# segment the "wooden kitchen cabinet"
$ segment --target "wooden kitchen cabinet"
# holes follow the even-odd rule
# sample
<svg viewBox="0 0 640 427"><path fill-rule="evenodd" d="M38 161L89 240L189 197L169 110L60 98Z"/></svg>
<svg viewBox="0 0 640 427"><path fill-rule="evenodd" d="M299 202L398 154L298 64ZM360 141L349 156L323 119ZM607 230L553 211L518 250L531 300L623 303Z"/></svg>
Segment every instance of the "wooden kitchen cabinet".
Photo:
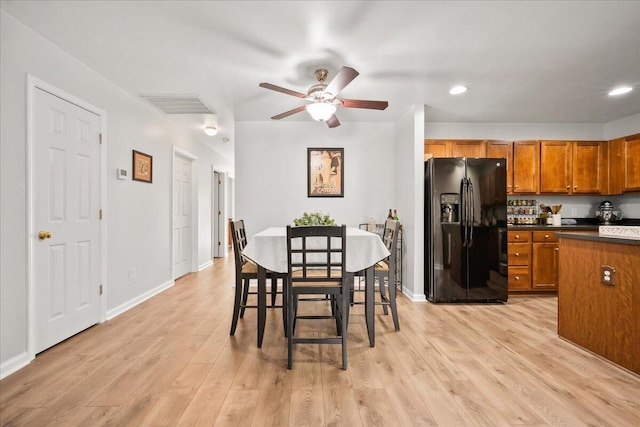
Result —
<svg viewBox="0 0 640 427"><path fill-rule="evenodd" d="M606 181L607 173L607 144L603 141L540 141L540 193L563 194L601 194L606 193L607 185Z"/></svg>
<svg viewBox="0 0 640 427"><path fill-rule="evenodd" d="M457 157L480 158L485 158L487 150L487 142L483 140L430 140L428 139L424 141L424 159L425 161L432 157L442 157L446 158Z"/></svg>
<svg viewBox="0 0 640 427"><path fill-rule="evenodd" d="M424 159L425 161L432 157L439 158L445 158L452 157L452 141L444 140L424 140Z"/></svg>
<svg viewBox="0 0 640 427"><path fill-rule="evenodd" d="M508 231L507 237L508 243L507 251L508 257L508 287L509 291L526 291L531 289L531 281L530 268L531 260L531 231Z"/></svg>
<svg viewBox="0 0 640 427"><path fill-rule="evenodd" d="M532 289L541 290L558 290L558 239L553 232L547 231L533 231L532 236L532 281L531 283Z"/></svg>
<svg viewBox="0 0 640 427"><path fill-rule="evenodd" d="M488 141L486 150L487 158L506 158L506 184L507 194L512 194L513 176L513 141Z"/></svg>
<svg viewBox="0 0 640 427"><path fill-rule="evenodd" d="M572 152L572 143L568 141L540 141L540 193L554 193L569 194L571 190Z"/></svg>
<svg viewBox="0 0 640 427"><path fill-rule="evenodd" d="M624 192L640 192L640 134L636 134L629 136L613 140L609 142L609 194L621 194Z"/></svg>
<svg viewBox="0 0 640 427"><path fill-rule="evenodd" d="M513 176L512 181L513 187L512 194L535 194L539 192L540 164L540 153L538 141L515 141L513 144Z"/></svg>
<svg viewBox="0 0 640 427"><path fill-rule="evenodd" d="M608 144L604 141L577 141L573 142L572 159L572 183L571 194L607 194L608 158Z"/></svg>

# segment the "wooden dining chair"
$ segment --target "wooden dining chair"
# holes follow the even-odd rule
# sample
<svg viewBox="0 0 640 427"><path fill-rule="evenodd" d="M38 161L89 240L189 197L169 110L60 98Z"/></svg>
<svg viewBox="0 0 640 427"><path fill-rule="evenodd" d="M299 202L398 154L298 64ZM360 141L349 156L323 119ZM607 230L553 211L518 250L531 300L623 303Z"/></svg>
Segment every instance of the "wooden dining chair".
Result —
<svg viewBox="0 0 640 427"><path fill-rule="evenodd" d="M246 233L243 220L230 222L234 254L235 264L235 293L233 314L230 334L234 336L239 318L243 318L246 308L257 308L257 305L248 305L248 299L249 295L257 295L257 291L250 291L250 280L258 280L258 266L244 257L242 251L247 243ZM283 295L283 305L276 305L276 299L278 294L283 294L283 291L277 291L277 280L282 278L284 291L286 274L278 273L267 271L267 275L271 278L271 305L268 307L277 308L283 308L285 303ZM283 322L286 322L285 314L283 309Z"/></svg>
<svg viewBox="0 0 640 427"><path fill-rule="evenodd" d="M388 307L390 307L392 315L395 330L399 330L399 322L397 310L395 281L396 263L402 261L397 259L397 249L400 226L399 220L386 219L382 238L385 245L390 252L389 257L376 263L374 267L374 278L377 279L380 295L380 301L375 303L375 305L382 305L384 314L388 314ZM351 284L351 304L365 304L361 301L355 301L354 294L354 284ZM364 276L364 272L360 272L355 275L360 277Z"/></svg>
<svg viewBox="0 0 640 427"><path fill-rule="evenodd" d="M347 369L347 326L349 287L346 269L346 225L340 226L309 226L295 227L287 226L287 250L288 270L286 294L287 298L286 310L287 314L288 369L292 369L293 355L293 345L313 343L324 344L342 344L342 369ZM295 337L296 319L326 319L335 317L336 331L335 336ZM330 295L331 315L298 315L298 305L301 300L299 295L317 295L321 301L325 295Z"/></svg>

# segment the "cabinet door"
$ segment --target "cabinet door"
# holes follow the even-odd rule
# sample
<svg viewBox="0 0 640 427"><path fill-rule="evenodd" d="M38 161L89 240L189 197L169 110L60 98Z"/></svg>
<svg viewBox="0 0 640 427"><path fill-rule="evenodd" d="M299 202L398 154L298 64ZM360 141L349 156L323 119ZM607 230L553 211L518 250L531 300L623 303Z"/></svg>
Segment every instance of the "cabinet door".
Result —
<svg viewBox="0 0 640 427"><path fill-rule="evenodd" d="M606 193L607 161L607 144L603 141L579 141L573 143L572 159L572 188L571 190L573 194L599 194Z"/></svg>
<svg viewBox="0 0 640 427"><path fill-rule="evenodd" d="M624 146L625 150L624 159L625 163L624 188L625 191L640 191L640 135L634 135L634 136L626 138Z"/></svg>
<svg viewBox="0 0 640 427"><path fill-rule="evenodd" d="M471 141L453 141L452 148L452 157L482 158L486 158L486 141L469 140Z"/></svg>
<svg viewBox="0 0 640 427"><path fill-rule="evenodd" d="M557 243L533 243L532 284L532 289L541 289L556 290L558 287L558 248Z"/></svg>
<svg viewBox="0 0 640 427"><path fill-rule="evenodd" d="M445 158L452 157L452 148L451 150L452 143L451 141L441 140L424 140L424 159L425 161L432 157L439 158Z"/></svg>
<svg viewBox="0 0 640 427"><path fill-rule="evenodd" d="M539 185L539 179L540 175L539 170L540 160L539 141L515 141L513 144L513 194L519 194L526 193L533 194L538 193Z"/></svg>
<svg viewBox="0 0 640 427"><path fill-rule="evenodd" d="M513 170L512 160L513 154L513 143L510 141L488 141L487 148L487 158L505 158L507 162L506 165L506 184L507 194L512 194Z"/></svg>
<svg viewBox="0 0 640 427"><path fill-rule="evenodd" d="M540 146L540 193L554 193L571 194L571 185L572 143L568 141L541 141Z"/></svg>

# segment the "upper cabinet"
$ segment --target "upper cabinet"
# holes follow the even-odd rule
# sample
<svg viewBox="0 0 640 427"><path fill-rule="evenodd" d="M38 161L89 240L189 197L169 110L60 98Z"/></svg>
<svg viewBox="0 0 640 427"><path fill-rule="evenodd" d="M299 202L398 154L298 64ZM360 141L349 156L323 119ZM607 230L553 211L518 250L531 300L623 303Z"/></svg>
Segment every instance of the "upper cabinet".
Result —
<svg viewBox="0 0 640 427"><path fill-rule="evenodd" d="M506 194L561 194L568 195L595 194L621 194L625 192L640 192L640 133L610 141L561 141L557 140L537 141L463 140L424 140L425 160L431 157L474 157L505 158L507 162Z"/></svg>
<svg viewBox="0 0 640 427"><path fill-rule="evenodd" d="M610 175L609 194L620 194L624 192L636 192L640 191L640 133L626 137L613 140L609 142L609 161Z"/></svg>
<svg viewBox="0 0 640 427"><path fill-rule="evenodd" d="M512 194L513 176L513 141L488 141L486 149L487 154L487 158L506 158L506 180L507 194Z"/></svg>
<svg viewBox="0 0 640 427"><path fill-rule="evenodd" d="M425 161L432 157L441 158L459 157L478 158L485 158L487 151L487 142L483 140L424 140L424 159Z"/></svg>
<svg viewBox="0 0 640 427"><path fill-rule="evenodd" d="M541 157L540 193L571 194L602 194L607 192L607 144L603 141L541 141L540 145Z"/></svg>
<svg viewBox="0 0 640 427"><path fill-rule="evenodd" d="M539 192L540 162L539 141L515 141L513 144L513 185L512 194L535 194Z"/></svg>

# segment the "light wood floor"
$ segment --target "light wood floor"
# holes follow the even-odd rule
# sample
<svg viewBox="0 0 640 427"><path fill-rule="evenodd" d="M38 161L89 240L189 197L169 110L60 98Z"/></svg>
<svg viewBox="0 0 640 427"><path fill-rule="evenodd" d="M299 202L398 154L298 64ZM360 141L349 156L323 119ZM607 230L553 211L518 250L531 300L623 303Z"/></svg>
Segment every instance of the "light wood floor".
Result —
<svg viewBox="0 0 640 427"><path fill-rule="evenodd" d="M266 426L378 425L397 426L429 425L434 426L545 426L640 426L640 378L556 337L556 297L514 297L505 305L436 305L429 303L414 303L401 296L399 302L401 332L394 332L391 316L377 315L376 348L368 347L362 305L353 309L349 329L349 370L340 370L340 345L298 345L292 371L286 370L286 345L279 311L270 310L263 348L256 348L256 317L253 309L241 320L235 337L229 336L233 289L233 257L229 257L198 273L191 274L178 281L174 287L110 321L94 327L40 354L30 365L0 382L0 420L2 425L31 426L169 425ZM332 326L321 321L300 322L299 329L319 334Z"/></svg>

